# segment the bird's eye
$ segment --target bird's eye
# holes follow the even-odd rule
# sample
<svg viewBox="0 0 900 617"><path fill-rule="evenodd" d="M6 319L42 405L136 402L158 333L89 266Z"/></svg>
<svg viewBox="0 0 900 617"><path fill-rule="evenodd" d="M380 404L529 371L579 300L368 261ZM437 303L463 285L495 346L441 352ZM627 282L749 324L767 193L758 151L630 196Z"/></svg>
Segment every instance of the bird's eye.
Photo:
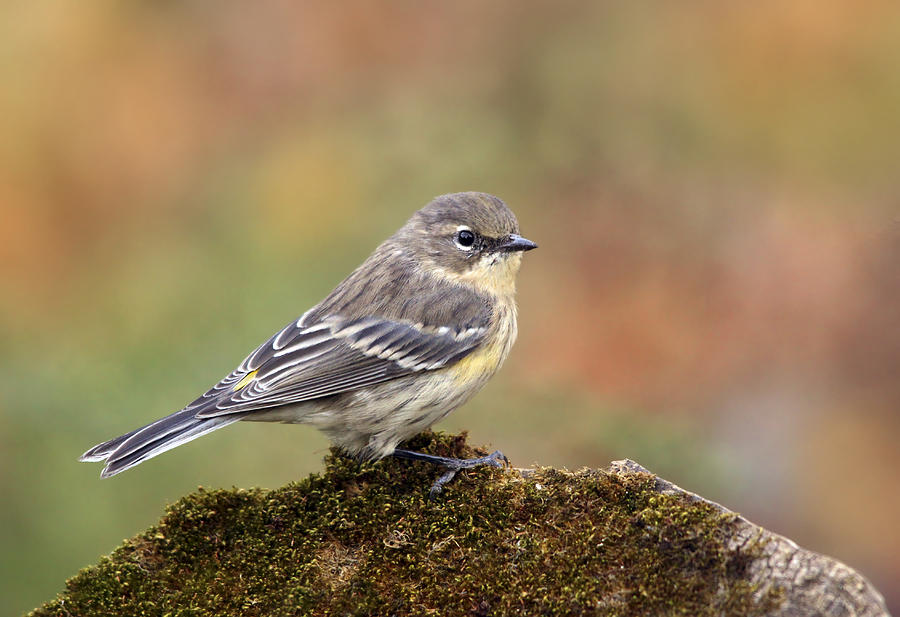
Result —
<svg viewBox="0 0 900 617"><path fill-rule="evenodd" d="M471 231L467 229L462 229L457 232L455 237L457 245L461 247L466 249L471 248L474 244L476 239L475 234Z"/></svg>

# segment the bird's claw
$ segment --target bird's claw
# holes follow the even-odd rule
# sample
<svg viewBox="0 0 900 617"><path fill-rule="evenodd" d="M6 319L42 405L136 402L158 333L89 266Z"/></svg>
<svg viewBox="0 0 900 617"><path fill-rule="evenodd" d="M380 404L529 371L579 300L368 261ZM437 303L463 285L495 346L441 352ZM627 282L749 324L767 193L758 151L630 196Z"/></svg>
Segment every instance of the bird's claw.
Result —
<svg viewBox="0 0 900 617"><path fill-rule="evenodd" d="M434 483L429 491L429 498L434 499L439 495L445 485L453 479L459 470L472 468L484 465L488 465L493 467L502 468L509 466L509 460L501 451L497 450L486 456L472 459L454 459L445 463L444 466L446 470Z"/></svg>

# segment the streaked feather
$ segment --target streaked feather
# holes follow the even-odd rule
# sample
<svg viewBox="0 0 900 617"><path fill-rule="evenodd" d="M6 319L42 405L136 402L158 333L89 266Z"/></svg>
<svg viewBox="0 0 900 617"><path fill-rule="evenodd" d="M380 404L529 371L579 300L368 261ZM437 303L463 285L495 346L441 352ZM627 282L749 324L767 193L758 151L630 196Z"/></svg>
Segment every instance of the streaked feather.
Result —
<svg viewBox="0 0 900 617"><path fill-rule="evenodd" d="M288 339L282 331L270 341L271 353L256 351L250 358L268 358L261 364L247 363L241 367L257 371L256 376L246 387L234 392L221 388L212 388L213 395L202 397L189 407L198 418L209 418L235 413L241 413L327 397L383 382L416 372L440 369L460 359L477 347L487 332L487 322L481 327L468 327L462 331L446 328L434 328L371 317L349 321L337 318L326 319L329 334L326 339L321 323L310 327L295 326L297 331L279 351L274 350L275 341Z"/></svg>

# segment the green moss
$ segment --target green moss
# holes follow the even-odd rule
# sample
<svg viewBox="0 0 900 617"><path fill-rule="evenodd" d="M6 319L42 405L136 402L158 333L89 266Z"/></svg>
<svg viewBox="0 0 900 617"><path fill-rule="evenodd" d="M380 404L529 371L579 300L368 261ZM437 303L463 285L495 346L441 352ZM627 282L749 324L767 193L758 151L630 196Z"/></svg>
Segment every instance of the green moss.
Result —
<svg viewBox="0 0 900 617"><path fill-rule="evenodd" d="M170 506L160 523L117 549L110 557L74 576L60 597L31 613L32 617L106 615L531 615L543 614L670 615L749 615L766 613L779 599L773 594L754 602L754 589L743 577L749 563L759 555L759 545L736 555L722 549L734 521L708 505L654 492L652 475L615 475L591 470L572 474L544 468L525 478L514 472L485 468L460 474L434 502L426 498L437 471L428 465L390 459L363 466L334 452L327 459L325 472L275 490L201 490ZM409 444L411 448L443 455L474 456L462 437L425 433Z"/></svg>

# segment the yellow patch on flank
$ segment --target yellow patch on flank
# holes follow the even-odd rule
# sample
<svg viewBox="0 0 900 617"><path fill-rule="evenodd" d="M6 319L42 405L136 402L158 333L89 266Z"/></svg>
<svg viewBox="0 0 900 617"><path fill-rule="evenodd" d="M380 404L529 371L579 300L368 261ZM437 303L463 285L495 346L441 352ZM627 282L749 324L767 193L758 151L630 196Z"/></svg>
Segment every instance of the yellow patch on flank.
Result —
<svg viewBox="0 0 900 617"><path fill-rule="evenodd" d="M255 370L246 375L233 387L233 391L237 391L247 386L254 379L258 372L259 371Z"/></svg>
<svg viewBox="0 0 900 617"><path fill-rule="evenodd" d="M465 383L475 383L488 378L494 374L503 360L502 351L498 345L488 346L465 357L449 369L456 380Z"/></svg>
<svg viewBox="0 0 900 617"><path fill-rule="evenodd" d="M506 308L495 304L495 308L500 314L497 326L498 330L491 340L480 348L462 359L449 369L454 378L463 383L482 383L492 376L504 362L516 338L517 332L514 315L515 310L514 305Z"/></svg>

